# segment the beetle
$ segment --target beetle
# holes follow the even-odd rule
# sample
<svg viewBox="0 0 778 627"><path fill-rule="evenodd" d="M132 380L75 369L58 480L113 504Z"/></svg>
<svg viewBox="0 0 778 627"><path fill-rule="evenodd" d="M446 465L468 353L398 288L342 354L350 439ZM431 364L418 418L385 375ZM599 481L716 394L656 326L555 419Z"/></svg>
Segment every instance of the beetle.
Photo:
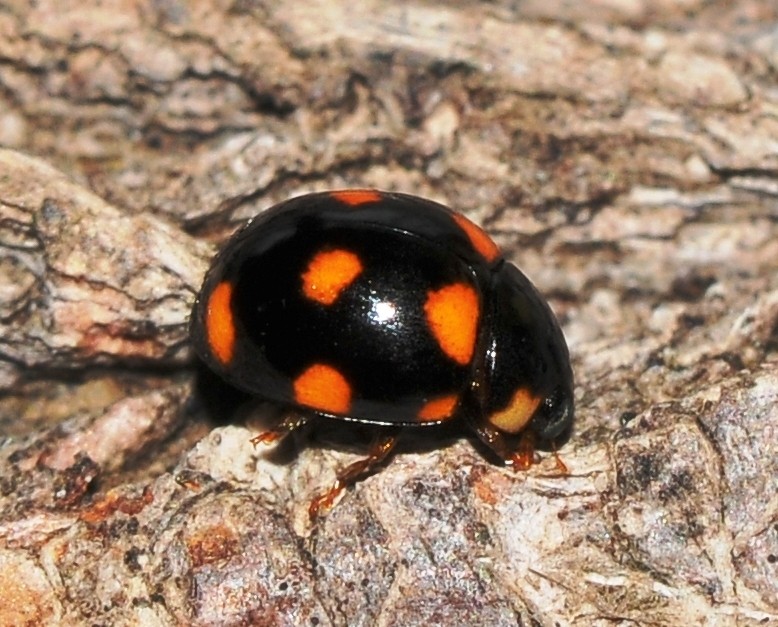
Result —
<svg viewBox="0 0 778 627"><path fill-rule="evenodd" d="M394 447L401 428L427 428L460 419L506 464L521 469L532 465L536 446L553 447L569 434L574 418L573 377L567 345L554 313L527 277L504 257L498 246L481 228L461 214L435 202L410 195L367 189L348 189L300 196L273 206L252 219L227 242L215 258L195 302L190 322L193 344L202 361L232 386L292 410L275 428L252 439L255 444L273 442L312 419L327 418L375 425L379 433L367 456L339 472L334 487L311 503L312 516L331 505L343 488L382 462Z"/></svg>

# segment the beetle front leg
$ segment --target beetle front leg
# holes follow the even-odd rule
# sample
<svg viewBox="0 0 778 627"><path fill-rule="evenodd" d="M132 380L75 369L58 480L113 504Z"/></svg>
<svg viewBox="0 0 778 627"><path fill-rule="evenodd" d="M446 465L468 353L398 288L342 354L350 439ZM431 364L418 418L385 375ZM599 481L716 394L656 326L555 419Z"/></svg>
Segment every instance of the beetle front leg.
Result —
<svg viewBox="0 0 778 627"><path fill-rule="evenodd" d="M531 431L524 431L519 437L518 446L509 442L509 438L503 433L488 423L474 425L474 430L483 443L487 445L490 449L508 465L517 470L525 470L531 467L535 462L535 438ZM515 438L511 438L515 443Z"/></svg>
<svg viewBox="0 0 778 627"><path fill-rule="evenodd" d="M519 435L518 444L510 445L506 436L500 431L487 423L482 425L475 425L474 429L481 440L486 445L509 466L516 470L526 470L536 463L536 436L532 431L526 430ZM556 446L552 444L552 448L557 468L562 475L569 475L569 469L558 453Z"/></svg>

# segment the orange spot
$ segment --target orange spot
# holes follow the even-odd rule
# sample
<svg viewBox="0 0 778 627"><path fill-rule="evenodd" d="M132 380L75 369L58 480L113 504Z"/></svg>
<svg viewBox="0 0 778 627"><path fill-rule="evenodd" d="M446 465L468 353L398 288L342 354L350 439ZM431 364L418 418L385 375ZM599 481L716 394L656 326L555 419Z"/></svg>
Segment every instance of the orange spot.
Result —
<svg viewBox="0 0 778 627"><path fill-rule="evenodd" d="M351 388L345 377L332 367L324 364L317 363L305 370L294 382L294 390L295 400L299 403L327 413L340 414L347 414L351 404Z"/></svg>
<svg viewBox="0 0 778 627"><path fill-rule="evenodd" d="M449 395L437 398L427 401L418 412L418 418L422 421L434 421L443 420L450 417L457 403L458 399L456 395Z"/></svg>
<svg viewBox="0 0 778 627"><path fill-rule="evenodd" d="M310 261L307 269L302 276L304 295L308 298L325 305L331 305L335 302L342 291L350 285L363 269L362 263L356 254L342 249L331 250L318 252Z"/></svg>
<svg viewBox="0 0 778 627"><path fill-rule="evenodd" d="M461 214L455 213L452 216L459 227L463 230L478 253L491 263L501 255L500 249L487 233L480 227Z"/></svg>
<svg viewBox="0 0 778 627"><path fill-rule="evenodd" d="M424 309L428 324L434 336L444 353L461 365L468 364L473 355L479 318L479 303L477 294L471 286L464 283L456 283L444 287L439 290L428 292Z"/></svg>
<svg viewBox="0 0 778 627"><path fill-rule="evenodd" d="M330 194L332 198L350 206L357 206L373 202L379 202L382 198L381 193L375 190L365 189L351 189L347 190L334 191Z"/></svg>
<svg viewBox="0 0 778 627"><path fill-rule="evenodd" d="M528 388L519 388L510 401L507 407L503 410L493 413L488 419L489 423L502 431L513 434L520 432L526 425L529 421L542 400L542 398L533 394Z"/></svg>
<svg viewBox="0 0 778 627"><path fill-rule="evenodd" d="M232 359L234 355L235 337L236 333L233 315L231 307L231 300L233 288L232 284L227 281L223 281L216 286L209 297L206 309L206 331L208 346L215 357L223 365L227 365Z"/></svg>

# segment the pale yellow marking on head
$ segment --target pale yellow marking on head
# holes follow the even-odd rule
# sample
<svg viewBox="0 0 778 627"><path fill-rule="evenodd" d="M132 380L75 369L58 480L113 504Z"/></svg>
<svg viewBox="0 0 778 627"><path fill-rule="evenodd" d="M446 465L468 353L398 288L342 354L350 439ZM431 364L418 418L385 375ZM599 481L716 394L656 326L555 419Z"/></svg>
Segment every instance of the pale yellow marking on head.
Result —
<svg viewBox="0 0 778 627"><path fill-rule="evenodd" d="M530 389L526 388L519 388L510 401L506 408L491 415L488 419L490 424L504 432L512 434L517 434L525 427L532 417L542 400L542 397L535 395Z"/></svg>

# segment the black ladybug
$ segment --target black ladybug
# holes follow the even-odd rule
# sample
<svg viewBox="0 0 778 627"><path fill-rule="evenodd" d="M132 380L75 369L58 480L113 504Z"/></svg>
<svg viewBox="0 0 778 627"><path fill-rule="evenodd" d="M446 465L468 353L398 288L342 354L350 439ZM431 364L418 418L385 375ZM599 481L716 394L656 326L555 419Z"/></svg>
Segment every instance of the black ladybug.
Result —
<svg viewBox="0 0 778 627"><path fill-rule="evenodd" d="M573 378L566 342L552 311L528 279L504 257L486 233L465 217L437 203L409 195L358 189L309 194L278 204L256 217L228 241L210 268L192 313L191 332L196 350L207 365L235 387L297 410L272 431L254 438L258 442L271 442L314 416L321 416L386 426L369 456L343 470L335 487L312 505L312 512L330 504L341 488L384 458L393 447L399 427L430 427L457 418L469 424L481 440L508 464L523 468L532 464L535 445L552 446L569 432L573 419Z"/></svg>

